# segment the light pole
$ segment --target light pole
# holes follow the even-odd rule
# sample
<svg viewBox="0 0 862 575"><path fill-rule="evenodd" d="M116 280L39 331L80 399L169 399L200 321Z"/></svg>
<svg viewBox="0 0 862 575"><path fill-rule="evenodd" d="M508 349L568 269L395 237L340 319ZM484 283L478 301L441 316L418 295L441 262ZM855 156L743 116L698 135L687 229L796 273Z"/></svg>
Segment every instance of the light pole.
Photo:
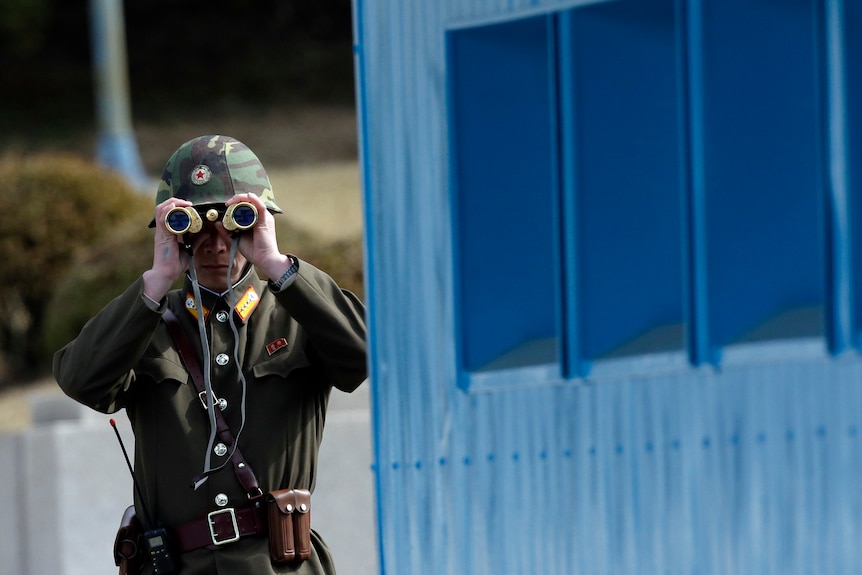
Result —
<svg viewBox="0 0 862 575"><path fill-rule="evenodd" d="M122 0L89 0L92 57L94 73L96 110L98 133L96 156L100 164L118 173L137 189L142 191L149 186L149 180L144 171L132 126L128 80L125 33Z"/></svg>

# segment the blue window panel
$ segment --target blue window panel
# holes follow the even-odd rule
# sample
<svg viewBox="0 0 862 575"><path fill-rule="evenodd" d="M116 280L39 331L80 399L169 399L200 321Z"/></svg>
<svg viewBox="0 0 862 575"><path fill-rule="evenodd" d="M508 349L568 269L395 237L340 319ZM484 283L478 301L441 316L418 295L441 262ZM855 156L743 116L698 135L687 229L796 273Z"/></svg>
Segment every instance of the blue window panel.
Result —
<svg viewBox="0 0 862 575"><path fill-rule="evenodd" d="M448 52L451 150L456 287L455 292L460 370L510 368L557 361L558 319L558 237L556 121L553 16L539 16L513 22L448 32Z"/></svg>
<svg viewBox="0 0 862 575"><path fill-rule="evenodd" d="M704 283L696 287L696 296L704 299L706 329L708 360L719 361L721 346L740 341L823 335L824 264L823 185L818 63L817 9L815 0L705 0L692 3L690 29L691 44L692 118L695 241L699 244Z"/></svg>
<svg viewBox="0 0 862 575"><path fill-rule="evenodd" d="M603 357L683 349L684 292L681 145L681 111L678 71L677 25L673 0L642 0L602 4L570 11L561 16L561 117L563 121L563 169L566 241L566 263L567 357L581 359L573 371L585 371L589 361Z"/></svg>

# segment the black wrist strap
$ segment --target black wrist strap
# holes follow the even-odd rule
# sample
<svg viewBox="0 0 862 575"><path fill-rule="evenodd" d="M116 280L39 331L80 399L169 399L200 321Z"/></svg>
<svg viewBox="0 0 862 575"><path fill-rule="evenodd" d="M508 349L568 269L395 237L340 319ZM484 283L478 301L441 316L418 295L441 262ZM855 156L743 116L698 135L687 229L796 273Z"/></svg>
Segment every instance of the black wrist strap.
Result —
<svg viewBox="0 0 862 575"><path fill-rule="evenodd" d="M299 264L297 259L290 255L287 256L291 262L291 265L279 279L274 281L270 279L269 285L272 290L277 292L281 290L283 286L291 277L297 273Z"/></svg>
<svg viewBox="0 0 862 575"><path fill-rule="evenodd" d="M235 476L251 500L263 495L257 479L251 467L242 454L219 407L216 405L214 410L216 419L217 431L220 440L228 447ZM177 317L169 308L161 316L168 328L175 345L198 393L199 397L206 398L206 390L203 375L192 344ZM213 401L212 397L203 401Z"/></svg>

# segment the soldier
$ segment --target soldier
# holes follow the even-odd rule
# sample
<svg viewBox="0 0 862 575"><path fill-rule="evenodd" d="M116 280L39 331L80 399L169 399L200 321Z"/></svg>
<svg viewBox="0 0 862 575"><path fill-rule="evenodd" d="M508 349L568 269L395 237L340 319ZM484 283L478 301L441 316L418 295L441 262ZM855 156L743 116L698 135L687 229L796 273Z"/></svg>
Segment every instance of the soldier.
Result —
<svg viewBox="0 0 862 575"><path fill-rule="evenodd" d="M341 289L327 274L294 256L282 254L277 245L273 213L279 213L266 172L255 154L241 142L225 136L203 136L183 144L168 160L156 197L153 266L85 325L78 337L56 353L53 368L58 384L70 397L100 412L112 413L125 408L135 433L136 511L147 537L133 538L119 549L118 564L138 546L145 550L123 566L144 573L214 574L335 573L331 555L318 533L307 529L319 447L331 387L350 393L366 379L365 307L352 293ZM171 289L183 277L183 288ZM255 268L271 279L262 281Z"/></svg>

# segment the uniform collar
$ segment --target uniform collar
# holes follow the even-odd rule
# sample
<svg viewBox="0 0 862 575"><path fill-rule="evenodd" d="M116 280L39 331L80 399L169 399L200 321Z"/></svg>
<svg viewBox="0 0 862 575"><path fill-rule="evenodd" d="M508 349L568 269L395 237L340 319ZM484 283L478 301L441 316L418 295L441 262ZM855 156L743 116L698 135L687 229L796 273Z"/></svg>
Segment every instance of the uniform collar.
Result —
<svg viewBox="0 0 862 575"><path fill-rule="evenodd" d="M244 274L232 287L234 302L234 316L237 321L246 322L258 305L264 287L253 266L249 264ZM228 309L230 305L230 290L220 293L216 292L200 285L200 290L205 319L209 317L211 311L218 309ZM194 303L194 289L190 278L187 273L184 283L184 306L190 315L196 319L197 313Z"/></svg>

